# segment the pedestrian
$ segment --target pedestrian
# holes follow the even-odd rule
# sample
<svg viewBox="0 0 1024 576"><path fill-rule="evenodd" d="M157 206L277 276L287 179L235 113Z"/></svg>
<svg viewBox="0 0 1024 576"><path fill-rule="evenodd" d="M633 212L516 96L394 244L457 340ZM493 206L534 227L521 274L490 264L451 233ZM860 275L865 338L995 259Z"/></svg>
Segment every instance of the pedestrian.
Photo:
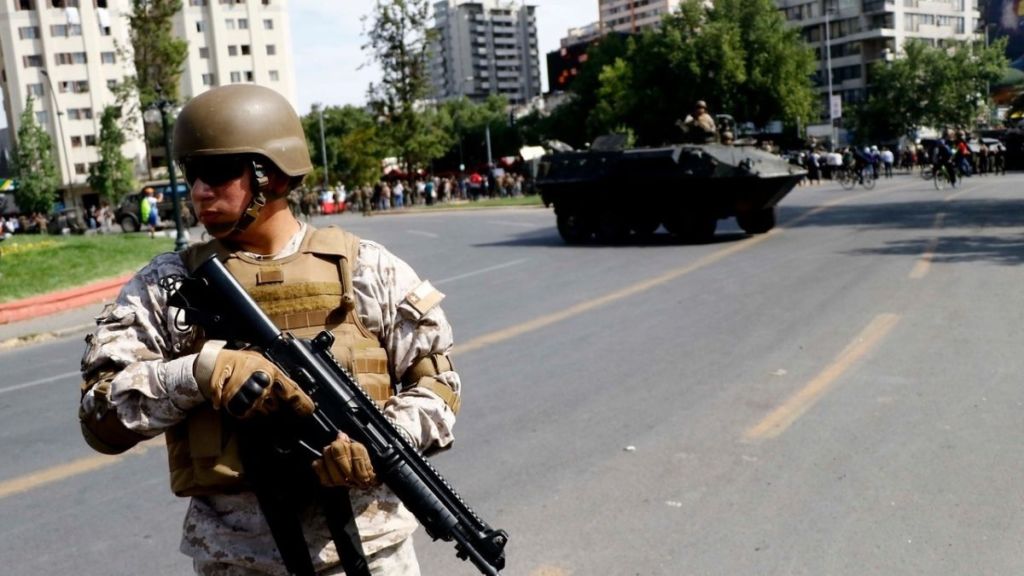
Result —
<svg viewBox="0 0 1024 576"><path fill-rule="evenodd" d="M215 255L264 310L296 337L307 338L329 329L336 336L331 351L421 453L449 447L462 385L451 364L452 330L439 304L444 295L416 275L412 268L381 245L333 227L318 229L296 218L288 209L286 196L313 169L300 119L285 99L276 92L250 83L216 87L189 100L175 122L173 158L181 167L199 217L212 240L154 258L127 283L116 300L102 310L81 362L85 382L79 411L85 441L101 453L119 453L148 438L166 434L173 492L190 498L180 550L191 558L197 575L285 574L282 557L239 460L238 441L246 432L221 409L256 371L271 379L244 418L247 428L265 425L264 411L286 410L301 416L312 410L311 400L284 374L257 351L233 349L223 341L207 340L202 331L183 325L162 286ZM286 469L297 488L279 495L299 520L317 574L340 574L340 560L320 507L309 502L318 485L348 485L362 546L373 574L419 575L411 535L418 522L387 486L378 484L364 446L340 435L310 469Z"/></svg>
<svg viewBox="0 0 1024 576"><path fill-rule="evenodd" d="M160 199L155 193L155 189L147 186L143 191L143 196L140 202L140 220L147 225L150 237L155 238L156 229L159 223L158 207Z"/></svg>

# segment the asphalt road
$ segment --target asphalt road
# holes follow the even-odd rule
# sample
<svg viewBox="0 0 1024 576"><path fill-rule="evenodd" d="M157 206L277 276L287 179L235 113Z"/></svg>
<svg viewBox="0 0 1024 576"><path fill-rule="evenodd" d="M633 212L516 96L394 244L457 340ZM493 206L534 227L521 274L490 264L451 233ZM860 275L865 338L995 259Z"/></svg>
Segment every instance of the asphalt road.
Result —
<svg viewBox="0 0 1024 576"><path fill-rule="evenodd" d="M961 190L938 191L919 178L899 177L868 191L825 186L799 188L782 202L775 232L747 237L730 221L721 221L716 242L688 247L659 239L647 245L567 247L558 239L551 211L543 209L493 210L363 218L353 214L325 219L385 244L443 290L458 344L454 359L466 386L455 448L434 461L486 521L509 532L508 575L772 575L1015 574L1024 569L1024 418L1021 287L1024 283L1024 175L970 179ZM176 551L185 502L169 494L164 448L158 443L116 459L93 455L80 438L75 416L82 340L79 336L0 353L0 565L4 574L156 575L189 573L189 562ZM475 574L445 543L432 543L419 531L418 550L424 574Z"/></svg>

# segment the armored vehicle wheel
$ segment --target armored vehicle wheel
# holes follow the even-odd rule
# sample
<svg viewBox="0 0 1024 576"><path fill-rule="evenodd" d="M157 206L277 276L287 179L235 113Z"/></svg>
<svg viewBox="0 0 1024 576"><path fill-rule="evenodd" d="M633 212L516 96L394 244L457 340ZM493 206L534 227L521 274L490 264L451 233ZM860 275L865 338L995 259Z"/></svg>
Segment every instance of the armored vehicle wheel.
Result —
<svg viewBox="0 0 1024 576"><path fill-rule="evenodd" d="M646 212L644 213L634 214L631 220L631 229L638 237L645 238L654 234L660 225L659 216L652 212Z"/></svg>
<svg viewBox="0 0 1024 576"><path fill-rule="evenodd" d="M738 225L742 229L749 234L759 234L768 232L776 225L776 216L774 207L765 209L745 211L738 213L736 217Z"/></svg>
<svg viewBox="0 0 1024 576"><path fill-rule="evenodd" d="M714 236L717 225L717 218L709 214L698 212L689 212L671 217L665 220L664 224L668 231L678 236L686 242L697 243L710 241Z"/></svg>
<svg viewBox="0 0 1024 576"><path fill-rule="evenodd" d="M602 211L598 219L597 234L599 240L603 242L612 244L624 242L628 238L630 231L630 227L625 214L620 210L610 206Z"/></svg>
<svg viewBox="0 0 1024 576"><path fill-rule="evenodd" d="M568 244L580 244L589 241L592 232L584 216L575 210L568 209L556 210L557 228L562 239Z"/></svg>

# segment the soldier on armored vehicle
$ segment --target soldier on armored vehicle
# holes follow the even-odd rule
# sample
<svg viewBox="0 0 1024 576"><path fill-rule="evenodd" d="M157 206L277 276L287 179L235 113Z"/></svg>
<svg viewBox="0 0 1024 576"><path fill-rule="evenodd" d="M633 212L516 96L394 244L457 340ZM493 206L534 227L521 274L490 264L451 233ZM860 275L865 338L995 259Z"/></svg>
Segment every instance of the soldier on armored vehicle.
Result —
<svg viewBox="0 0 1024 576"><path fill-rule="evenodd" d="M707 105L702 99L695 103L693 112L685 118L681 124L685 137L685 142L699 144L714 143L718 141L718 134L716 125L714 120L707 110Z"/></svg>

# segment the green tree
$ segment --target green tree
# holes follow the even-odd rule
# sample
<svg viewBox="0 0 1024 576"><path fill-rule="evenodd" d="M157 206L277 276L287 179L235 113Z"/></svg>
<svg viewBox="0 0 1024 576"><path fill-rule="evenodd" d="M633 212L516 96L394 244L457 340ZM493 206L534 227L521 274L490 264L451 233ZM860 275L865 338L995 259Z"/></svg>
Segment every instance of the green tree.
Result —
<svg viewBox="0 0 1024 576"><path fill-rule="evenodd" d="M396 152L406 169L410 171L430 160L437 149L438 135L431 133L439 128L427 114L419 113L416 106L428 95L428 82L426 66L432 32L427 28L430 11L429 0L376 0L371 15L363 19L368 42L362 47L381 68L380 83L371 84L368 90L368 102L381 123L382 133L389 147Z"/></svg>
<svg viewBox="0 0 1024 576"><path fill-rule="evenodd" d="M101 128L99 140L99 161L90 167L88 182L89 186L115 206L124 195L132 191L135 187L132 161L123 155L122 148L125 142L125 136L119 122L121 114L120 108L109 106L104 109L101 120Z"/></svg>
<svg viewBox="0 0 1024 576"><path fill-rule="evenodd" d="M328 172L331 185L341 182L350 187L376 182L381 176L381 161L386 154L373 116L363 108L348 106L341 107L331 106L323 109L324 130ZM318 184L323 182L324 159L321 151L319 117L319 109L315 108L302 119L315 171L307 180L308 184Z"/></svg>
<svg viewBox="0 0 1024 576"><path fill-rule="evenodd" d="M904 45L903 54L891 62L874 64L870 70L869 96L866 102L854 110L853 121L858 141L881 141L912 135L921 127L973 127L979 115L987 105L988 86L1000 78L1008 63L1005 54L1006 38L986 47L979 43L950 43L945 46L933 47L921 41L909 41Z"/></svg>
<svg viewBox="0 0 1024 576"><path fill-rule="evenodd" d="M59 183L53 152L53 144L49 134L36 122L33 97L29 95L26 101L25 108L20 117L17 133L17 152L14 165L17 187L15 191L15 200L21 210L28 213L40 212L47 215L52 211L55 194Z"/></svg>
<svg viewBox="0 0 1024 576"><path fill-rule="evenodd" d="M135 75L126 77L114 87L113 91L122 110L121 118L124 126L133 131L139 124L142 112L162 99L175 103L180 100L179 83L188 54L188 42L173 33L173 18L182 8L182 0L132 0L131 9L128 15L130 47L118 46L118 54L123 60L131 59L134 64ZM157 126L147 130L144 126L143 134L147 150L147 166L152 171L150 150L162 148L164 144L161 130Z"/></svg>
<svg viewBox="0 0 1024 576"><path fill-rule="evenodd" d="M552 122L553 126L578 124L585 127L585 140L624 126L633 128L640 143L651 145L675 140L680 134L673 121L685 117L696 100L707 100L712 113L730 113L738 120L762 126L775 119L792 125L809 120L817 103L810 79L814 69L813 56L796 29L787 25L773 0L719 0L711 5L700 0L685 0L676 11L665 17L661 26L625 41L612 37L588 51L588 61L572 86L573 95L567 109L556 113L565 117ZM580 134L571 132L559 138L578 145Z"/></svg>

